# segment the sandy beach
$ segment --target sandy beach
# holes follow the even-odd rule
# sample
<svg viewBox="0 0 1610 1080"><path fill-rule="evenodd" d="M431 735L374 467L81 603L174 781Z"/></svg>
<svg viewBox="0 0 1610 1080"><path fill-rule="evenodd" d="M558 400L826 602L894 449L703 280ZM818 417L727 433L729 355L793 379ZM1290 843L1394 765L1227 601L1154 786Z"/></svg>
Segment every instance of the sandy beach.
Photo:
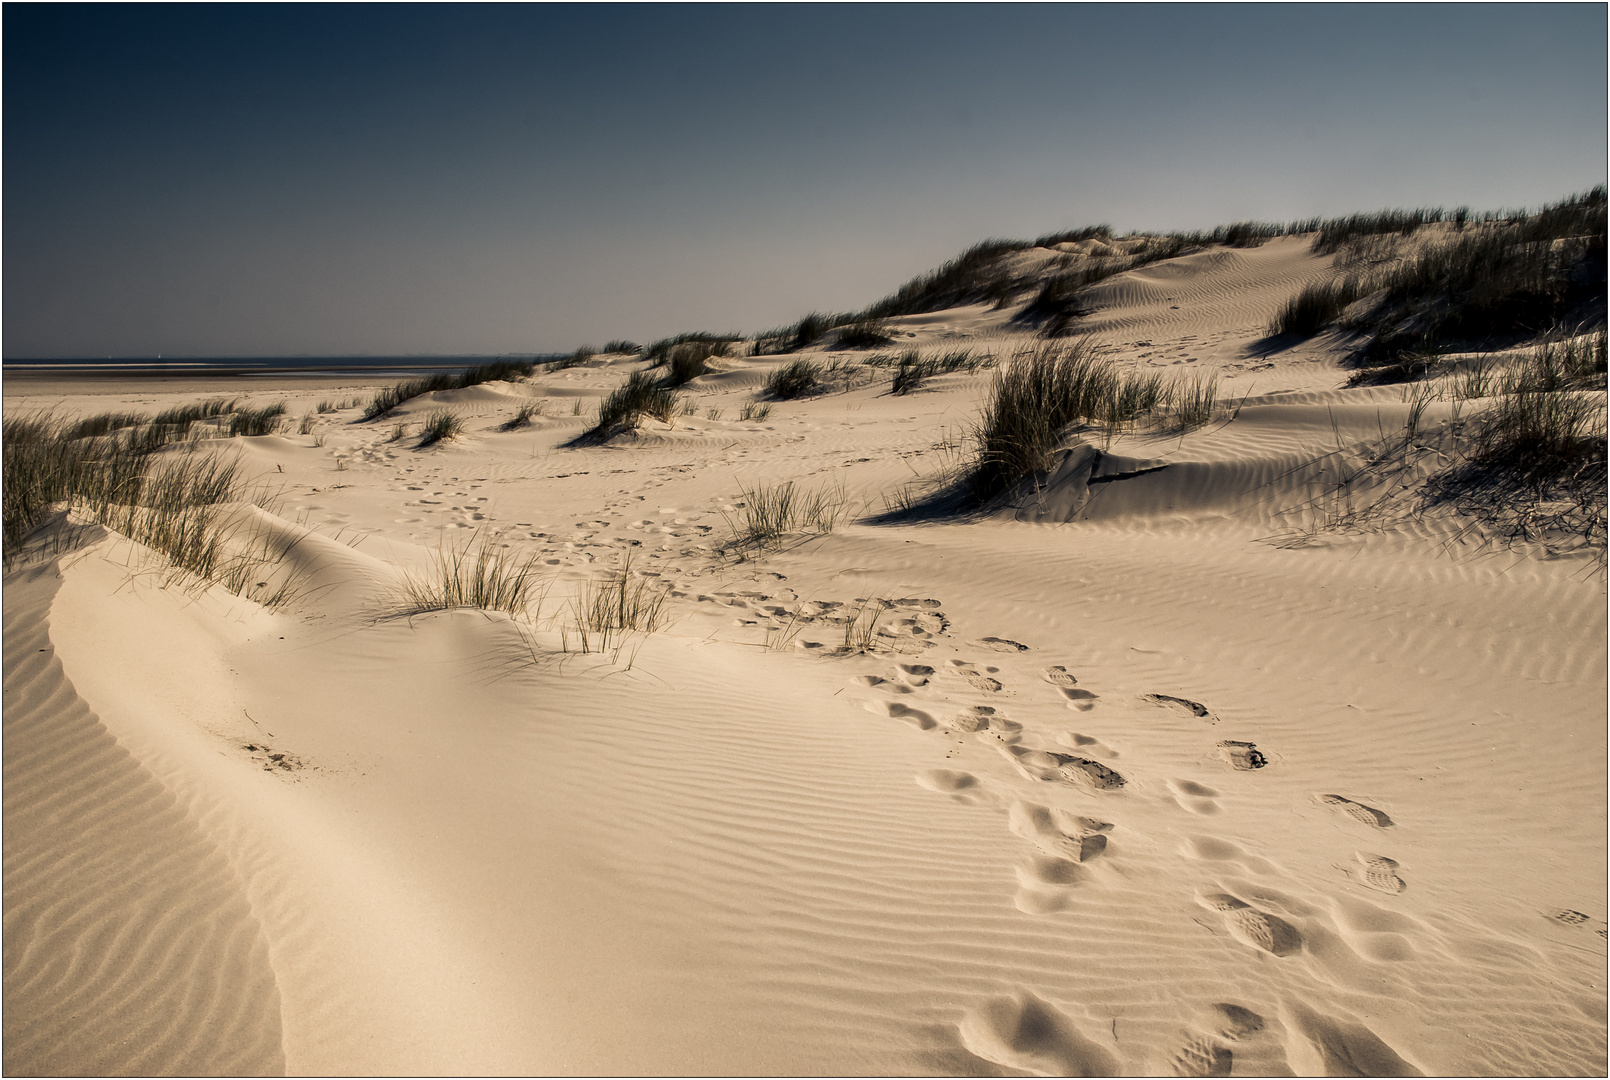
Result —
<svg viewBox="0 0 1610 1080"><path fill-rule="evenodd" d="M1433 472L1473 403L1417 399L1401 385L1350 386L1337 333L1268 348L1266 326L1289 296L1332 272L1306 236L1283 236L1253 247L1210 246L1096 284L1078 328L1105 362L1177 385L1214 374L1218 400L1205 424L1136 423L1067 440L1054 469L979 512L924 515L919 504L957 464L998 372L1041 339L989 302L888 319L890 346L711 357L674 416L577 446L600 401L651 360L603 352L565 369L418 396L373 422L359 419L380 384L263 376L248 385L7 379L5 416L154 412L223 393L287 408L276 434L206 438L163 455L226 455L275 498L231 511L283 553L237 591L170 571L161 556L97 524L64 551L36 548L5 576L5 1070L13 1074L417 1074L1502 1075L1603 1073L1606 1050L1606 633L1603 546L1505 539L1449 508L1356 513ZM405 588L473 544L530 562L534 590L520 612L411 604ZM660 604L658 626L581 642L579 607L607 583ZM738 543L751 504L789 484L829 509L766 544ZM904 348L977 360L899 395L873 357ZM838 365L839 381L800 399L770 400L767 376L800 358ZM458 436L419 447L421 424L442 408L463 420Z"/></svg>

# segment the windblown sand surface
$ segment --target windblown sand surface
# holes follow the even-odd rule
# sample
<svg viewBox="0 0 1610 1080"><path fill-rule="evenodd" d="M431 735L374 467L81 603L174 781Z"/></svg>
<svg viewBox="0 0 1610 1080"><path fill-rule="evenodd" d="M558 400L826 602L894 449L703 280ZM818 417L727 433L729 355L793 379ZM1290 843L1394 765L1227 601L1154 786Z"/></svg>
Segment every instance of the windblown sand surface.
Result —
<svg viewBox="0 0 1610 1080"><path fill-rule="evenodd" d="M976 412L990 373L944 375L910 396L890 397L886 375L859 389L776 405L763 423L735 419L779 358L728 360L692 385L699 412L595 448L564 449L595 400L642 363L625 359L409 401L401 420L450 404L469 420L460 440L420 451L349 409L315 416L314 431L223 442L284 491L261 528L306 536L289 557L300 597L275 612L221 590L185 589L117 536L8 575L5 586L5 1071L35 1073L823 1073L1354 1075L1603 1073L1606 1061L1605 585L1592 558L1478 544L1451 515L1371 529L1323 531L1327 468L1367 459L1406 424L1401 388L1346 390L1328 338L1265 358L1253 346L1274 308L1325 266L1297 239L1173 260L1109 280L1087 322L1120 363L1218 371L1240 412L1200 430L1140 432L1067 457L1039 497L980 520L880 525L863 516L748 562L720 553L744 490L778 482L842 487L864 516L941 463ZM553 584L536 627L467 609L399 617L399 576L477 529L541 556ZM611 654L579 654L561 616L580 584L626 559L670 590L670 625ZM77 413L172 404L185 396L33 385L5 407ZM895 320L922 345L1000 333L1002 315L981 307ZM842 656L847 611L882 607L876 652ZM286 385L292 416L343 393ZM549 403L528 429L496 430L534 395Z"/></svg>

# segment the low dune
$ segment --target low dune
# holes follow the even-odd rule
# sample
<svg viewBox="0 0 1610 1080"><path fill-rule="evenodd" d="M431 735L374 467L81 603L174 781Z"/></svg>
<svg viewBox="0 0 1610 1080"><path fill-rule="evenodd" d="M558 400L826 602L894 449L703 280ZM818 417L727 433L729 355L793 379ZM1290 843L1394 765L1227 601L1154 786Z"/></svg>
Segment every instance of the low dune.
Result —
<svg viewBox="0 0 1610 1080"><path fill-rule="evenodd" d="M1215 390L1195 421L1168 414L1069 433L1044 471L982 507L945 508L992 380L1020 352L1049 346L1008 307L976 302L887 319L887 346L750 356L741 342L684 387L675 413L582 442L602 399L650 362L629 352L406 400L381 419L359 421L376 386L254 380L250 404L288 403L274 435L202 438L158 455L232 455L265 495L227 520L264 555L238 589L199 580L108 526L58 514L16 556L5 580L5 1071L36 1074L437 1074L1486 1075L1603 1073L1606 1060L1606 637L1603 536L1517 535L1425 493L1483 402L1349 382L1339 335L1273 342L1268 324L1295 293L1335 272L1304 235L1243 248L1215 245L1115 274L1084 293L1083 347L1122 371ZM7 417L157 411L198 394L36 379L6 390ZM432 604L407 591L485 553L529 571L531 591L513 603ZM903 348L976 359L894 395L890 372ZM803 356L830 369L816 393L769 401L766 377ZM461 433L420 447L420 426L439 409L460 417ZM786 490L796 503L767 533L755 513ZM589 605L620 602L636 614L589 624ZM1089 258L1082 240L1034 256ZM1524 363L1524 348L1492 353L1486 363Z"/></svg>

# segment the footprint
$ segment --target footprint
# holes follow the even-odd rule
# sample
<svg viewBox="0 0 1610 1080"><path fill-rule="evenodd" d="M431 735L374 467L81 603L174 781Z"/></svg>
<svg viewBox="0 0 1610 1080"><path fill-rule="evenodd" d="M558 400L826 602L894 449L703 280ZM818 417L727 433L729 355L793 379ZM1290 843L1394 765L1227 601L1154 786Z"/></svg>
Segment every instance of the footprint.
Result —
<svg viewBox="0 0 1610 1080"><path fill-rule="evenodd" d="M1424 1076L1422 1072L1406 1061L1366 1026L1319 1014L1296 1000L1287 1000L1284 1005L1289 1018L1288 1029L1308 1040L1306 1048L1293 1039L1289 1046L1291 1065L1299 1075L1397 1077Z"/></svg>
<svg viewBox="0 0 1610 1080"><path fill-rule="evenodd" d="M1058 692L1068 701L1069 707L1084 711L1090 711L1094 706L1097 695L1087 690L1064 687L1059 687Z"/></svg>
<svg viewBox="0 0 1610 1080"><path fill-rule="evenodd" d="M1354 855L1362 867L1355 872L1361 882L1368 887L1384 893L1401 894L1406 888L1406 882L1395 872L1399 865L1395 860L1384 856L1358 852Z"/></svg>
<svg viewBox="0 0 1610 1080"><path fill-rule="evenodd" d="M1053 685L1061 687L1071 687L1077 685L1077 680L1064 666L1056 665L1044 669L1043 678Z"/></svg>
<svg viewBox="0 0 1610 1080"><path fill-rule="evenodd" d="M977 777L967 772L942 769L932 769L916 774L915 781L921 786L934 792L954 794L977 788L979 782Z"/></svg>
<svg viewBox="0 0 1610 1080"><path fill-rule="evenodd" d="M934 675L934 670L931 666L919 664L897 664L896 668L899 673L899 678L908 685L915 687L927 685L930 676Z"/></svg>
<svg viewBox="0 0 1610 1080"><path fill-rule="evenodd" d="M1565 909L1561 908L1543 912L1546 917L1565 926L1578 927L1600 922L1592 916L1573 909ZM1610 929L1601 924L1593 928L1595 933L1603 939L1610 940Z"/></svg>
<svg viewBox="0 0 1610 1080"><path fill-rule="evenodd" d="M1053 856L1034 856L1017 867L1017 875L1021 886L1030 887L1045 885L1064 887L1074 886L1081 882L1083 872L1078 864L1070 860Z"/></svg>
<svg viewBox="0 0 1610 1080"><path fill-rule="evenodd" d="M1143 699L1159 705L1182 709L1190 714L1200 718L1211 718L1211 714L1207 708L1200 703L1186 699L1163 694L1143 694Z"/></svg>
<svg viewBox="0 0 1610 1080"><path fill-rule="evenodd" d="M1227 926L1232 936L1246 945L1284 957L1301 949L1302 939L1296 928L1278 917L1259 911L1243 901L1227 893L1202 893L1195 898L1204 908L1224 913Z"/></svg>
<svg viewBox="0 0 1610 1080"><path fill-rule="evenodd" d="M1126 782L1123 776L1100 762L1076 756L1014 746L1002 746L1000 751L1015 763L1026 779L1045 781L1074 781L1102 790L1111 790L1123 787Z"/></svg>
<svg viewBox="0 0 1610 1080"><path fill-rule="evenodd" d="M1086 749L1093 753L1105 757L1113 757L1120 756L1117 751L1113 750L1096 738L1071 731L1060 733L1056 740L1061 744L1076 749Z"/></svg>
<svg viewBox="0 0 1610 1080"><path fill-rule="evenodd" d="M1233 1041L1261 1031L1266 1026L1263 1017L1248 1009L1234 1004L1221 1002L1212 1004L1208 1011L1210 1025L1219 1037Z"/></svg>
<svg viewBox="0 0 1610 1080"><path fill-rule="evenodd" d="M1220 808L1215 801L1219 793L1208 786L1187 780L1172 779L1167 782L1174 795L1176 803L1189 812L1204 815L1218 814Z"/></svg>
<svg viewBox="0 0 1610 1080"><path fill-rule="evenodd" d="M898 606L928 610L937 610L942 606L940 600L928 599L901 598L891 602Z"/></svg>
<svg viewBox="0 0 1610 1080"><path fill-rule="evenodd" d="M905 721L922 730L930 730L938 726L937 721L928 713L897 702L867 702L866 707L869 711Z"/></svg>
<svg viewBox="0 0 1610 1080"><path fill-rule="evenodd" d="M1230 1048L1208 1038L1198 1036L1191 1038L1174 1054L1169 1063L1170 1075L1181 1077L1228 1077L1232 1073L1233 1055Z"/></svg>
<svg viewBox="0 0 1610 1080"><path fill-rule="evenodd" d="M1118 1074L1118 1061L1108 1050L1081 1034L1069 1016L1028 990L1015 995L994 997L967 1015L958 1027L962 1043L972 1053L1007 1068L1048 1075L1080 1077L1110 1076Z"/></svg>
<svg viewBox="0 0 1610 1080"><path fill-rule="evenodd" d="M1335 794L1320 794L1316 797L1323 804L1338 808L1360 822L1379 828L1391 827L1394 823L1388 815L1381 811Z"/></svg>
<svg viewBox="0 0 1610 1080"><path fill-rule="evenodd" d="M1029 646L1007 639L992 636L980 639L975 644L997 651L1006 652L1020 652L1029 651Z"/></svg>
<svg viewBox="0 0 1610 1080"><path fill-rule="evenodd" d="M1269 763L1266 756L1256 748L1255 743L1229 740L1224 740L1217 743L1221 756L1238 770L1247 771L1263 768Z"/></svg>
<svg viewBox="0 0 1610 1080"><path fill-rule="evenodd" d="M988 692L999 692L1002 688L1002 683L979 672L969 670L964 673L968 682L977 689Z"/></svg>
<svg viewBox="0 0 1610 1080"><path fill-rule="evenodd" d="M1198 859L1217 861L1226 861L1239 859L1245 854L1240 847L1230 842L1211 837L1195 836L1186 838L1183 850L1185 854Z"/></svg>
<svg viewBox="0 0 1610 1080"><path fill-rule="evenodd" d="M1103 854L1108 847L1108 838L1105 834L1113 828L1112 824L1043 805L1017 801L1010 808L1008 818L1009 829L1015 834L1035 844L1051 856L1082 863Z"/></svg>

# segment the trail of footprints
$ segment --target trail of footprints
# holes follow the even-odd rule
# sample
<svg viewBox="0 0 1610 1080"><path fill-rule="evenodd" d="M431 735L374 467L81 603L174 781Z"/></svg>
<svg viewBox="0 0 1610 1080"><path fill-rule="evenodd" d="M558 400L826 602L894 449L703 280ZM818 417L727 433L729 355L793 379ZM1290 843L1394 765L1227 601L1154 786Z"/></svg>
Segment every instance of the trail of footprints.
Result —
<svg viewBox="0 0 1610 1080"><path fill-rule="evenodd" d="M906 659L895 660L878 672L859 675L855 682L880 694L865 705L875 713L910 724L917 729L978 738L991 745L1029 783L1063 785L1097 796L1123 791L1129 781L1113 763L1121 754L1098 738L1075 731L1062 732L1051 747L1026 742L1022 725L1008 717L1002 704L972 704L955 711L912 702L909 696L927 688L938 694L968 693L956 683L959 678L976 696L995 700L1015 695L1003 686L998 666L953 657L937 665ZM1009 830L1034 844L1039 852L1019 867L1017 905L1028 913L1044 914L1065 909L1068 890L1086 881L1085 863L1107 852L1114 823L1074 815L1026 798L1007 799ZM1198 895L1198 904L1218 913L1236 941L1281 957L1301 949L1301 933L1281 918L1229 893L1213 892ZM1359 885L1394 896L1408 888L1395 859L1360 850L1346 873ZM999 801L971 773L935 768L916 777L921 786L966 802ZM1091 711L1101 696L1082 685L1067 665L1055 664L1041 668L1040 679L1074 711ZM1221 812L1219 790L1194 780L1168 779L1165 786L1180 809L1204 817ZM1225 841L1199 838L1188 845L1188 854L1197 859L1237 862L1244 867L1273 872L1272 864ZM1224 739L1214 744L1220 759L1237 772L1268 768L1270 758L1251 741ZM1318 802L1376 830L1393 825L1387 814L1339 794L1318 794ZM1219 720L1200 701L1152 692L1140 700L1177 714L1217 724ZM1028 646L1003 638L983 638L972 644L1014 654L1028 651Z"/></svg>
<svg viewBox="0 0 1610 1080"><path fill-rule="evenodd" d="M1051 745L1042 745L1007 715L1009 701L1048 690L1014 685L1010 674L989 663L959 657L928 664L921 658L901 657L857 678L857 685L875 692L867 710L952 739L951 756L967 736L993 746L1026 784L1073 790L1092 801L1123 797L1133 783L1115 766L1122 752L1094 734L1064 730ZM917 775L919 786L964 803L1005 808L1008 831L1030 844L1030 853L1016 865L1016 906L1029 915L1051 916L1071 908L1081 888L1100 887L1105 861L1121 857L1126 842L1121 803L1079 813L1030 794L1003 794L968 770L936 767ZM989 1002L965 1021L960 1033L971 1052L1008 1068L1107 1076L1114 1063L1057 1007L1026 992ZM1238 1003L1206 1005L1179 1038L1176 1050L1153 1068L1179 1077L1228 1077L1239 1054L1249 1054L1244 1067L1285 1072L1285 1048L1265 1027L1265 1018ZM1307 951L1298 922L1315 911L1283 894L1233 878L1231 888L1211 884L1190 895L1201 923L1242 947L1280 960ZM1337 1023L1305 1008L1287 1022L1283 1038L1322 1047L1355 1039L1406 1065L1362 1026ZM1358 885L1394 898L1409 887L1395 858L1370 850L1356 850L1343 873ZM1281 872L1265 859L1217 837L1188 837L1183 853L1198 862L1225 864L1264 878ZM1200 817L1220 813L1224 796L1216 786L1168 776L1163 787L1180 810ZM1093 711L1102 695L1084 686L1068 665L1040 667L1040 680L1073 711ZM1315 793L1316 804L1380 835L1395 827L1387 813L1346 795ZM1252 774L1273 764L1270 756L1249 740L1218 739L1211 746L1228 771ZM1169 694L1144 694L1144 704L1215 727L1219 720L1203 703ZM1030 651L1026 644L987 636L971 645L1013 655ZM1587 918L1572 910L1549 915L1569 926ZM958 696L975 701L958 708L926 699Z"/></svg>

